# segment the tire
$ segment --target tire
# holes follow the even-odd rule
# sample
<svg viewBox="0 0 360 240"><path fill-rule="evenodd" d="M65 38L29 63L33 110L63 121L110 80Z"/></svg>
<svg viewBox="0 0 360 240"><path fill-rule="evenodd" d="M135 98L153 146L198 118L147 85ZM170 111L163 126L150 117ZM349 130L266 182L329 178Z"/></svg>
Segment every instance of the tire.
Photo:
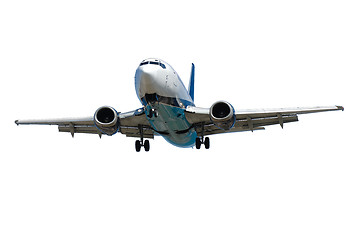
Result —
<svg viewBox="0 0 360 240"><path fill-rule="evenodd" d="M200 138L196 138L196 143L195 141L196 149L200 149L201 147L201 142Z"/></svg>
<svg viewBox="0 0 360 240"><path fill-rule="evenodd" d="M204 143L206 149L209 149L210 147L210 141L209 137L206 137Z"/></svg>
<svg viewBox="0 0 360 240"><path fill-rule="evenodd" d="M139 140L136 140L135 142L135 146L136 152L140 152L141 148L141 144Z"/></svg>
<svg viewBox="0 0 360 240"><path fill-rule="evenodd" d="M149 140L145 140L144 143L144 148L147 153L150 149L150 145Z"/></svg>

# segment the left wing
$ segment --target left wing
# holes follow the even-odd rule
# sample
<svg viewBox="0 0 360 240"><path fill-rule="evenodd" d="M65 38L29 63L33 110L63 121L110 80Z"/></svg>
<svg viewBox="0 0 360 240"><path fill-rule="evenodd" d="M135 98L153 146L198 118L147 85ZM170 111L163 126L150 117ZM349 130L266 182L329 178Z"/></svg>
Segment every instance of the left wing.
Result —
<svg viewBox="0 0 360 240"><path fill-rule="evenodd" d="M97 134L101 137L103 133L96 127L94 120L94 116L89 117L79 118L68 118L50 119L28 120L17 120L14 122L18 125L57 125L59 132L69 132L74 137L74 133L80 133ZM128 137L141 137L141 130L144 138L154 138L154 132L146 118L143 107L138 109L133 111L122 113L118 113L119 124L119 128L118 132L120 132Z"/></svg>
<svg viewBox="0 0 360 240"><path fill-rule="evenodd" d="M284 123L293 122L298 121L298 114L303 114L321 112L328 111L345 110L342 106L311 107L282 108L276 109L251 109L235 111L236 118L234 126L229 130L224 130L217 127L210 119L210 108L199 108L190 106L186 109L185 114L187 119L196 129L198 133L203 133L204 136L207 135L222 133L246 131L263 130L265 126L279 124L282 128Z"/></svg>

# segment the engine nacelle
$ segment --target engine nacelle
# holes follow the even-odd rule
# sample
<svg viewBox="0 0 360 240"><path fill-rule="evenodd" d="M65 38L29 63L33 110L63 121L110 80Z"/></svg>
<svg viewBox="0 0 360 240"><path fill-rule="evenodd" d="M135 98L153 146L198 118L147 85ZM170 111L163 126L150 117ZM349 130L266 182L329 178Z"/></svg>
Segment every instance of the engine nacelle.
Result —
<svg viewBox="0 0 360 240"><path fill-rule="evenodd" d="M230 129L234 126L236 118L235 111L232 105L229 103L225 101L218 101L213 104L210 109L210 118L213 123L218 127L221 129L225 130L229 130Z"/></svg>
<svg viewBox="0 0 360 240"><path fill-rule="evenodd" d="M103 133L108 135L112 135L118 132L120 122L117 111L113 108L108 106L104 106L97 109L94 115L94 122L96 127Z"/></svg>

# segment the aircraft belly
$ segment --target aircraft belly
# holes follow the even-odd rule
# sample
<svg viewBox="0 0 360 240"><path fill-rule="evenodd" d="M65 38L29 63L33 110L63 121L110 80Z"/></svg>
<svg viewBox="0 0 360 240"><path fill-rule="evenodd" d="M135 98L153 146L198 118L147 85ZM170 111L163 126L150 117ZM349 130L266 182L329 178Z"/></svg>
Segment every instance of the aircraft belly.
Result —
<svg viewBox="0 0 360 240"><path fill-rule="evenodd" d="M184 109L160 103L157 103L147 107L155 109L157 114L151 118L148 119L154 129L161 135L170 143L176 146L181 147L190 147L194 146L195 140L197 136L196 131L194 130L186 119L184 113Z"/></svg>

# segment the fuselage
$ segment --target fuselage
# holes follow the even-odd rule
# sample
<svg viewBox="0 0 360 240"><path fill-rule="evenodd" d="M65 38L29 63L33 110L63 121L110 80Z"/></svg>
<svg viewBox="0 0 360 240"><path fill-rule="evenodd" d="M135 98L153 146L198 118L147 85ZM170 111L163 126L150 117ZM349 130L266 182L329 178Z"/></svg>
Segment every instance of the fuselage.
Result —
<svg viewBox="0 0 360 240"><path fill-rule="evenodd" d="M184 111L187 106L194 106L193 98L192 99L176 71L167 63L159 59L150 58L142 61L136 71L135 78L135 85L137 96L144 107L147 118L154 131L165 138L170 143L179 147L191 147L195 145L197 134L193 127L189 123L185 116Z"/></svg>

